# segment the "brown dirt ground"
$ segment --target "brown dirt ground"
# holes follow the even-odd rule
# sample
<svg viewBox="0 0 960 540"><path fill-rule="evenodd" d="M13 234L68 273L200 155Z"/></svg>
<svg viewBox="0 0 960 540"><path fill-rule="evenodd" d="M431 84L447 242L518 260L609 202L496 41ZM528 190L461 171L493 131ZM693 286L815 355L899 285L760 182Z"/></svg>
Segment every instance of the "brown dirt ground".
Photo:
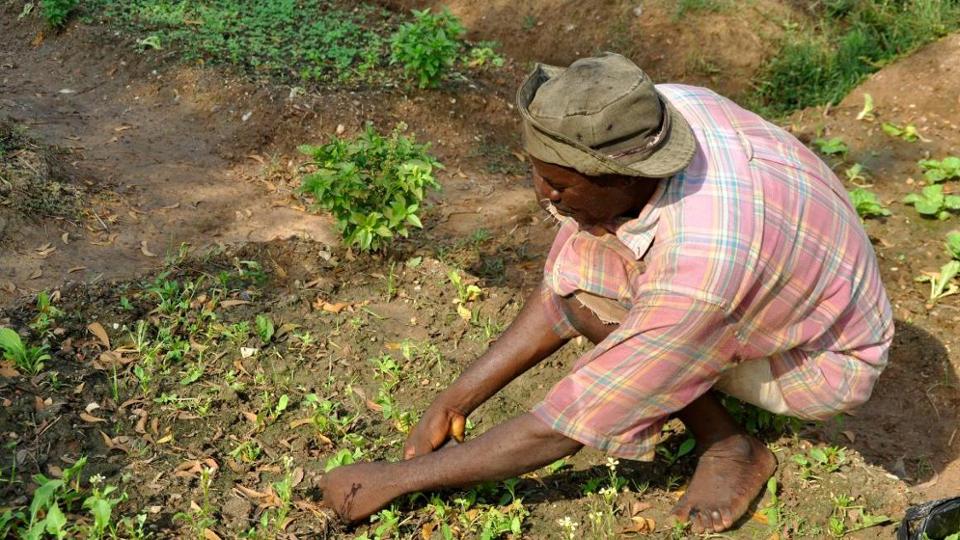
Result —
<svg viewBox="0 0 960 540"><path fill-rule="evenodd" d="M365 530L345 532L315 508L316 482L326 458L346 443L307 424L291 429L290 422L310 415L304 396L312 392L339 402L342 412L358 415L350 430L367 438L367 457L397 457L403 434L371 402L381 384L368 359L389 353L404 369L393 396L402 410L416 413L488 343L484 328L507 324L537 277L552 230L533 203L518 150L512 92L531 60L565 63L578 55L610 48L627 52L660 78L700 83L737 95L772 45L783 18L804 16L787 3L759 1L742 10L696 14L712 43L707 57L690 19L674 20L669 2L572 3L547 0L526 4L452 2L475 39L498 39L509 57L507 68L462 85L431 92L334 91L289 98L289 89L248 81L221 71L180 66L167 56L133 54L131 44L107 30L74 25L61 35L33 42L41 27L18 21L13 10L0 11L0 117L10 118L43 143L66 149L72 176L87 195L79 219L9 220L0 261L0 299L8 308L0 323L22 328L33 318L32 295L39 290L58 290L65 315L56 326L64 343L49 366L59 380L0 377L0 430L17 451L0 459L4 472L16 460L19 481L0 486L0 501L27 504L33 472L56 473L84 454L90 457L89 473L101 472L131 494L124 513L145 512L159 537L178 538L188 533L172 516L200 498L196 475L179 467L208 457L217 464L212 500L221 536L237 536L270 507L237 486L263 491L279 477L281 456L291 455L304 476L294 491L296 503L288 533L304 537L344 536ZM898 332L889 367L870 402L855 414L788 434L767 434L782 464L778 472L786 525L774 529L756 519L747 520L730 537L821 537L832 507L829 494L850 494L870 511L897 517L910 502L955 494L960 486L956 431L960 402L956 382L959 310L955 296L931 307L913 276L943 264L942 238L955 222L927 222L897 201L918 186L917 158L959 153L960 36L952 36L880 71L836 108L799 112L790 127L801 139L840 135L852 146L845 163L862 162L893 217L867 221L897 315ZM355 260L335 247L328 221L305 212L295 195L296 145L342 128L349 135L369 121L386 128L402 120L447 164L423 234L381 258ZM260 313L313 334L316 343L304 346L289 329L269 345L249 336L242 344L216 340L199 382L181 385L186 363L159 377L149 397L175 394L180 400L144 401L125 363L117 400L110 386L112 370L95 368L104 348L84 327L95 319L106 327L116 350L137 319L159 320L144 284L183 241L192 245L194 256L165 265L178 280L205 279L209 296L218 272L235 272L240 260L258 260L269 279L230 286L226 298L252 303L214 309L223 323L250 321ZM570 515L584 523L595 498L582 495L585 481L606 474L601 455L586 451L559 474L527 478L518 490L530 512L524 536L559 538L556 519ZM624 463L620 474L637 481L617 505L650 504L642 514L658 521L656 537L668 537L667 512L694 465L688 456L674 465ZM478 432L532 405L579 352L574 344L518 380L476 414ZM827 444L847 446L848 464L819 480L802 479L790 456ZM485 290L475 324L458 319L445 273L451 268L466 269ZM915 123L930 142L907 143L889 138L878 127L886 121ZM256 412L281 393L290 394L291 406L277 419L252 424L243 413ZM436 345L441 362L407 361L399 352L403 339ZM418 503L405 501L405 534L416 535L433 517ZM264 453L252 464L230 455L239 443L254 438ZM865 91L874 95L878 119L871 123L855 121ZM108 423L90 423L79 417L90 402ZM325 302L351 304L339 314L315 308ZM865 539L891 533L889 526L854 534ZM388 298L386 282L394 273L396 293ZM490 240L472 235L481 227L492 232ZM120 308L121 295L132 300L132 311ZM243 359L239 345L259 351ZM422 256L416 268L404 262Z"/></svg>

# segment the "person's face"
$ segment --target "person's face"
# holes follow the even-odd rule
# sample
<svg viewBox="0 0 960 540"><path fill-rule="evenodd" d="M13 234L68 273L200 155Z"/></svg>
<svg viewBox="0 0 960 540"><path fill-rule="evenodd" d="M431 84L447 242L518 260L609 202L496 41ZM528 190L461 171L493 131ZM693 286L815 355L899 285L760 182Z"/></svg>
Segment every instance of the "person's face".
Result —
<svg viewBox="0 0 960 540"><path fill-rule="evenodd" d="M572 169L544 162L532 157L534 187L540 204L546 208L551 203L559 214L573 218L584 229L593 229L598 227L612 232L611 227L618 217L635 213L638 199L638 193L636 179L613 175L608 176L588 177Z"/></svg>

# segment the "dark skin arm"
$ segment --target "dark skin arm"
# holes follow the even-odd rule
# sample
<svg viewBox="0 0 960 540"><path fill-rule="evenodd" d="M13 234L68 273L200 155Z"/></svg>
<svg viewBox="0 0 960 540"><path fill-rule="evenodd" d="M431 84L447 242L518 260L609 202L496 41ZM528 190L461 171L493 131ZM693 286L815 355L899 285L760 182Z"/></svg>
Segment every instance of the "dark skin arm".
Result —
<svg viewBox="0 0 960 540"><path fill-rule="evenodd" d="M347 521L363 519L403 494L443 487L461 487L484 481L508 478L534 470L583 448L580 443L553 430L529 413L493 428L477 438L460 445L437 450L452 434L461 439L466 416L512 380L560 348L566 342L552 331L546 311L542 305L540 292L536 290L505 333L447 389L436 398L408 439L405 449L406 461L397 463L379 462L358 464L334 469L320 481L325 503Z"/></svg>
<svg viewBox="0 0 960 540"><path fill-rule="evenodd" d="M440 447L450 436L462 441L465 419L470 413L514 379L559 349L567 341L557 336L551 329L540 291L536 290L530 297L516 318L495 343L434 400L408 438L403 456L408 459L428 453Z"/></svg>

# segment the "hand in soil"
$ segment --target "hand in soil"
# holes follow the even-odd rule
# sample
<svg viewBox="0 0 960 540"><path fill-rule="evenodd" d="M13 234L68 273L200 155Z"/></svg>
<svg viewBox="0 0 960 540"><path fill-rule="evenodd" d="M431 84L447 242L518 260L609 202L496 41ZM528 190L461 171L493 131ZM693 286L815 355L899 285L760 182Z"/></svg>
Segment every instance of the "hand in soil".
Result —
<svg viewBox="0 0 960 540"><path fill-rule="evenodd" d="M458 442L463 442L466 417L459 412L451 408L443 406L431 406L411 432L406 441L404 449L404 458L408 460L431 452L437 449L451 437Z"/></svg>
<svg viewBox="0 0 960 540"><path fill-rule="evenodd" d="M692 480L686 492L671 513L681 522L691 521L693 533L718 533L729 529L746 511L750 504L776 469L777 462L772 452L760 441L747 435L736 435L710 445L700 458Z"/></svg>
<svg viewBox="0 0 960 540"><path fill-rule="evenodd" d="M319 480L319 487L323 493L323 500L322 504L334 510L343 521L352 522L363 519L383 508L395 498L404 493L395 475L389 474L392 464L384 462L371 462L342 466L330 471Z"/></svg>

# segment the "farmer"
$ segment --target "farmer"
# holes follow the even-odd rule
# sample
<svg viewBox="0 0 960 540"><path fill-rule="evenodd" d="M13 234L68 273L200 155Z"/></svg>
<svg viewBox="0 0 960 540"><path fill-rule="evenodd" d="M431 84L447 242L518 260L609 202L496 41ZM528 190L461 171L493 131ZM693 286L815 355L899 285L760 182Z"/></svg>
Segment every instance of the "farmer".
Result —
<svg viewBox="0 0 960 540"><path fill-rule="evenodd" d="M872 248L844 189L829 167L787 132L707 89L673 84L657 86L627 58L609 53L576 61L567 68L539 65L518 90L525 149L531 158L536 195L561 224L546 262L542 283L503 335L431 404L406 441L405 461L364 463L335 469L323 478L324 500L345 520L367 517L402 494L520 476L590 445L620 458L650 460L664 422L675 415L695 437L700 454L697 470L672 513L696 532L719 532L733 527L776 469L775 455L736 423L717 400L720 392L776 413L807 419L825 419L865 402L885 365L894 326ZM532 410L460 445L445 446L449 438L462 439L466 417L501 388L579 334L595 344Z"/></svg>

